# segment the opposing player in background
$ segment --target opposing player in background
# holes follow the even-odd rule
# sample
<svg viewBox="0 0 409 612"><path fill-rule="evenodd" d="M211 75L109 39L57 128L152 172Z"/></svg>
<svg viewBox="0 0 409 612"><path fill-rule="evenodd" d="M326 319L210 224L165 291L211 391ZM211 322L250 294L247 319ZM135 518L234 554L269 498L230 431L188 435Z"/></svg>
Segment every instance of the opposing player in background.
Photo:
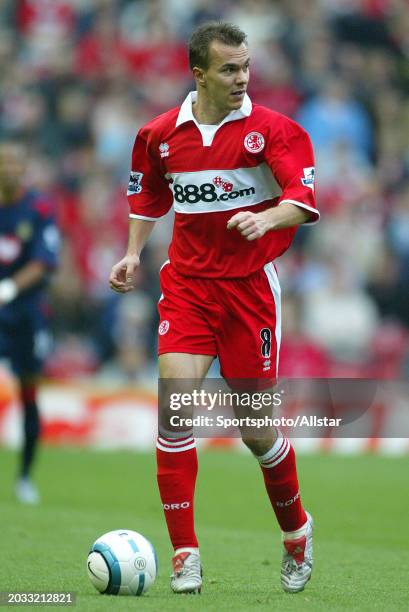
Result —
<svg viewBox="0 0 409 612"><path fill-rule="evenodd" d="M200 27L192 35L189 46L189 56L197 91L189 94L182 105L154 119L139 131L134 146L128 195L131 208L128 252L113 268L110 277L111 288L123 293L132 289L133 277L140 255L157 219L166 214L173 204L175 211L175 223L169 258L160 273L162 293L159 303L159 366L161 379L204 379L215 356L219 357L222 376L227 379L253 379L255 387L271 387L276 383L280 337L280 288L273 261L289 247L299 224L319 220L314 198L314 163L311 143L305 131L293 121L267 108L253 104L246 92L249 79L249 55L245 35L238 27L224 23L210 23ZM310 577L312 568L312 520L301 504L294 450L278 430L272 429L263 439L247 435L242 439L260 463L267 492L283 534L284 549L280 580L285 592L301 591ZM190 431L175 438L160 429L157 444L158 483L174 553L171 586L175 593L200 592L202 582L199 549L194 527L193 501L197 469L195 441Z"/></svg>
<svg viewBox="0 0 409 612"><path fill-rule="evenodd" d="M34 504L40 501L39 493L30 476L40 432L40 419L36 396L38 380L43 360L49 348L49 337L46 324L45 291L51 270L56 267L59 242L59 236L50 205L45 199L35 192L26 189L24 183L26 159L27 154L24 145L14 141L0 142L0 360L7 359L18 379L23 409L24 432L20 466L15 487L16 496L23 503Z"/></svg>

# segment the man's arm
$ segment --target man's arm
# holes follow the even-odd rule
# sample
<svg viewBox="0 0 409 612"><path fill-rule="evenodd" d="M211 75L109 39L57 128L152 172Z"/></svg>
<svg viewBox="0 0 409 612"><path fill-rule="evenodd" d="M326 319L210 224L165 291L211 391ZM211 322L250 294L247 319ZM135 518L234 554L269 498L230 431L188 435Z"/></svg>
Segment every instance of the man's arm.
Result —
<svg viewBox="0 0 409 612"><path fill-rule="evenodd" d="M140 255L153 229L155 222L131 218L129 224L129 233L127 253L124 258L112 267L111 273L109 279L110 286L113 290L121 293L125 293L134 289L133 281L135 272L140 263Z"/></svg>
<svg viewBox="0 0 409 612"><path fill-rule="evenodd" d="M0 283L0 305L9 303L16 298L18 294L30 288L38 283L46 275L48 268L46 264L40 261L31 261L11 277L4 279Z"/></svg>
<svg viewBox="0 0 409 612"><path fill-rule="evenodd" d="M59 234L52 215L50 206L47 201L40 200L34 204L35 210L41 210L37 217L36 223L31 244L29 247L29 254L30 260L19 269L12 275L4 279L0 283L0 305L8 303L12 301L21 293L30 289L35 286L49 275L52 270L56 267L59 248Z"/></svg>
<svg viewBox="0 0 409 612"><path fill-rule="evenodd" d="M309 211L290 203L284 203L276 207L270 208L259 213L253 213L249 211L243 211L236 214L228 221L227 226L229 230L236 228L247 240L251 241L262 237L268 231L282 229L291 227L305 223L309 219L310 215Z"/></svg>
<svg viewBox="0 0 409 612"><path fill-rule="evenodd" d="M124 258L113 266L109 279L111 289L124 294L134 289L134 273L140 262L140 254L152 231L156 221L167 213L171 207L173 199L169 184L165 178L158 153L159 142L152 140L157 143L149 149L148 142L152 133L151 126L147 125L140 129L136 137L132 153L131 170L127 194L130 209L129 236L127 252Z"/></svg>
<svg viewBox="0 0 409 612"><path fill-rule="evenodd" d="M274 134L268 140L265 152L265 161L269 166L282 191L278 205L260 213L242 212L238 213L231 218L227 225L228 229L236 228L247 240L254 240L263 236L267 231L285 229L305 223L313 223L318 220L319 214L315 206L314 184L315 174L313 149L309 136L297 123L283 117L277 124L277 128Z"/></svg>

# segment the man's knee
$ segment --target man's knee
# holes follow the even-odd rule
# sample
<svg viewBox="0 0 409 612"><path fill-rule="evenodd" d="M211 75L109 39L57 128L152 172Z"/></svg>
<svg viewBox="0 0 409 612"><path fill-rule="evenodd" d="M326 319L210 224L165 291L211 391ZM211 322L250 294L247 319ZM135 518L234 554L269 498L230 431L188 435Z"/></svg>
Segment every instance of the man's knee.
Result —
<svg viewBox="0 0 409 612"><path fill-rule="evenodd" d="M246 436L242 436L242 441L249 449L254 455L261 456L269 451L272 447L277 437L274 430L269 435L263 438L254 438Z"/></svg>

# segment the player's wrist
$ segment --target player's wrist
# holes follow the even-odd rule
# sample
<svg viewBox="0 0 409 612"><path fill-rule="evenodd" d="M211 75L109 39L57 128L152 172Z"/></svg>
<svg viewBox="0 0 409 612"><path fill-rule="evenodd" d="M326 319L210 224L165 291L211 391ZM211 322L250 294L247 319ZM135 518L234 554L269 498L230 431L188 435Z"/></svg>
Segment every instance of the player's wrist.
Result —
<svg viewBox="0 0 409 612"><path fill-rule="evenodd" d="M0 303L6 304L10 302L16 298L18 293L18 288L16 282L9 278L7 278L0 281Z"/></svg>
<svg viewBox="0 0 409 612"><path fill-rule="evenodd" d="M140 252L137 251L127 252L126 258L139 261L140 256Z"/></svg>
<svg viewBox="0 0 409 612"><path fill-rule="evenodd" d="M274 212L272 208L271 210L267 210L260 213L259 213L265 224L266 230L266 231L270 231L275 229L275 225L276 225L274 217Z"/></svg>

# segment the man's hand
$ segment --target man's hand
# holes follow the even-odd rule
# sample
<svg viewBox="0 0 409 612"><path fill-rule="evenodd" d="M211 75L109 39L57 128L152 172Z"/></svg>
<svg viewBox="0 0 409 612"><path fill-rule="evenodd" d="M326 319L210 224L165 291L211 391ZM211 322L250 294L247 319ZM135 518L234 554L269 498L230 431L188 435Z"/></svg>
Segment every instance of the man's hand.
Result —
<svg viewBox="0 0 409 612"><path fill-rule="evenodd" d="M227 229L237 228L244 238L250 241L260 238L268 231L294 227L304 223L309 220L311 213L301 207L289 202L283 202L282 204L265 210L259 213L252 213L248 211L243 211L236 214L227 222Z"/></svg>
<svg viewBox="0 0 409 612"><path fill-rule="evenodd" d="M121 293L125 293L134 289L134 284L135 272L140 263L138 255L126 255L125 257L112 267L111 273L109 279L109 283L112 290Z"/></svg>
<svg viewBox="0 0 409 612"><path fill-rule="evenodd" d="M13 300L18 294L18 289L16 283L10 278L4 278L0 283L0 306L7 304Z"/></svg>
<svg viewBox="0 0 409 612"><path fill-rule="evenodd" d="M271 229L271 224L266 219L263 213L254 213L247 211L243 211L234 215L227 223L227 229L230 230L236 228L246 240L251 241L262 237L265 233Z"/></svg>

